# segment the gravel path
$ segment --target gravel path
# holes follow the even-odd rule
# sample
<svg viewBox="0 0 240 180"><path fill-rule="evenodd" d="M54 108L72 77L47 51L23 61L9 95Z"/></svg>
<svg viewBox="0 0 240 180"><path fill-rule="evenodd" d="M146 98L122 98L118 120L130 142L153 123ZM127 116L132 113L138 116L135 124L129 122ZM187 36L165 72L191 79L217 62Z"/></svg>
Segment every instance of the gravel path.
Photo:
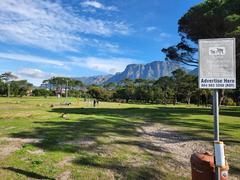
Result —
<svg viewBox="0 0 240 180"><path fill-rule="evenodd" d="M182 175L186 177L190 177L191 173L191 167L190 160L191 154L192 154L196 152L205 152L207 151L211 152L213 147L212 146L210 142L204 141L200 139L176 132L173 127L169 127L159 124L153 124L149 125L150 124L147 125L142 127L139 131L144 139L146 141L150 142L154 147L164 150L160 153L166 152L170 153L175 163L174 164L169 162L171 164L167 165L172 169L174 168L180 170ZM154 153L156 152L151 152Z"/></svg>
<svg viewBox="0 0 240 180"><path fill-rule="evenodd" d="M176 160L182 163L183 164L189 164L186 166L190 166L189 162L190 160L191 154L195 153L196 152L201 152L212 151L212 147L210 143L206 141L201 140L201 139L189 136L190 135L181 134L175 131L172 127L168 127L158 124L153 124L155 125L150 125L142 127L142 135L145 139L149 141L155 146L163 148L166 151L172 153Z"/></svg>
<svg viewBox="0 0 240 180"><path fill-rule="evenodd" d="M208 141L204 141L199 138L194 137L184 134L182 134L178 132L172 127L167 126L159 124L149 124L141 127L143 128L138 130L139 131L144 139L144 140L149 142L154 146L157 148L162 149L166 152L172 153L171 154L175 162L174 164L169 162L168 166L172 169L173 168L180 170L179 174L181 174L181 176L187 177L191 177L191 167L190 160L191 154L195 153L196 152L207 152L205 151L212 152L213 150L213 145ZM237 180L238 178L230 175L228 180Z"/></svg>

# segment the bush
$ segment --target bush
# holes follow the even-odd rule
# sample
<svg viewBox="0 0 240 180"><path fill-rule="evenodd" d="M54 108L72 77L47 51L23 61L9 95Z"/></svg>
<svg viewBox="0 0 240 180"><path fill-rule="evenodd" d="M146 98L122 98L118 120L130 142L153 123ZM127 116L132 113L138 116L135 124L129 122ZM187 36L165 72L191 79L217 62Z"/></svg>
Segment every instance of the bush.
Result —
<svg viewBox="0 0 240 180"><path fill-rule="evenodd" d="M235 106L236 104L233 100L232 98L226 97L225 99L224 97L223 105L230 106Z"/></svg>
<svg viewBox="0 0 240 180"><path fill-rule="evenodd" d="M32 95L35 96L47 96L52 95L52 92L50 90L44 89L35 89L32 91Z"/></svg>

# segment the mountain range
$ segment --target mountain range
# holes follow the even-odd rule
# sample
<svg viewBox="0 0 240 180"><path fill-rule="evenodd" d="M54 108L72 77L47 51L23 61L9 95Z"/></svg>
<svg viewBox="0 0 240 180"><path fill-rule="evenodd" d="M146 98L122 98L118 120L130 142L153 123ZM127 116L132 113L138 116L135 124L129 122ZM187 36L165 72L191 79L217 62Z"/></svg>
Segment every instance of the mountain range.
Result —
<svg viewBox="0 0 240 180"><path fill-rule="evenodd" d="M112 82L117 83L127 78L132 79L140 79L138 78L145 79L155 80L158 79L164 76L171 76L171 73L175 70L180 68L183 69L189 73L195 75L196 71L197 70L193 70L191 71L186 69L180 66L178 63L166 61L153 61L153 62L146 64L131 64L127 65L127 66L123 72L116 73L115 75L104 75L85 77L79 77L73 78L81 81L85 84L88 85L92 84L101 85L106 84Z"/></svg>

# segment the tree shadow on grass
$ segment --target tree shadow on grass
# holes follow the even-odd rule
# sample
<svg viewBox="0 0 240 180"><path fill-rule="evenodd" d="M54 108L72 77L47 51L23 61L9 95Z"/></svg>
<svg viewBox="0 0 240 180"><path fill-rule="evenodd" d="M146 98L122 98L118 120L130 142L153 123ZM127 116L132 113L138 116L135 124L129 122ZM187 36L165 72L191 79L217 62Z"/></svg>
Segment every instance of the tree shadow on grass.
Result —
<svg viewBox="0 0 240 180"><path fill-rule="evenodd" d="M34 122L39 125L40 123L41 127L37 127L32 131L25 131L12 134L12 137L29 138L36 138L42 140L38 143L34 143L34 145L49 151L56 151L77 152L79 149L79 147L74 145L69 145L61 146L65 143L77 139L91 138L91 140L98 143L98 137L109 137L109 134L113 134L121 136L129 137L138 136L139 134L135 130L138 125L127 121L123 119L115 118L116 119L110 118L99 119L93 118L89 118L87 119L83 119L79 121L68 121L64 120L56 121Z"/></svg>
<svg viewBox="0 0 240 180"><path fill-rule="evenodd" d="M119 145L134 146L143 150L144 152L148 150L158 152L160 151L165 152L165 150L160 148L155 147L144 140L134 141L137 138L142 134L137 129L141 128L144 125L154 123L159 123L183 127L189 129L185 134L193 135L203 140L208 140L212 138L212 134L213 128L208 119L201 118L197 119L190 119L191 115L207 115L211 114L211 110L206 108L199 109L195 108L163 107L159 107L157 108L126 108L122 109L106 108L54 108L51 112L62 114L63 113L79 115L90 115L81 117L77 120L63 120L63 119L51 121L36 121L35 123L39 125L31 131L26 131L10 134L14 137L43 139L38 143L33 143L33 145L41 148L47 151L62 152L68 152L73 153L83 151L92 152L103 144L98 139L102 137L107 139L113 136L120 137L125 137L129 140L115 140L108 143ZM91 157L81 157L73 162L79 165L84 165L103 168L110 169L126 176L131 176L138 177L142 179L149 179L148 177L152 177L151 179L158 179L164 176L164 173L154 168L146 167L136 167L122 164L122 163L114 159L106 162L97 162ZM83 139L87 138L95 143L94 145L85 147L79 146L76 144L66 144L66 142L73 141L77 139ZM240 124L224 124L224 128L227 130ZM238 141L235 143L240 143L240 141L231 138L230 131L224 131L226 136L231 140ZM210 138L202 135L202 131L210 135ZM193 139L181 139L178 141L188 141ZM175 142L178 142L177 138L172 137ZM138 171L138 173L134 175L134 171ZM133 138L130 141L129 138Z"/></svg>
<svg viewBox="0 0 240 180"><path fill-rule="evenodd" d="M159 107L157 108L126 108L122 109L106 108L58 108L52 109L52 112L72 114L94 115L94 118L92 116L81 118L77 121L68 121L64 120L54 121L40 121L35 123L41 125L32 131L26 131L10 134L14 137L27 138L35 138L42 139L41 143L34 144L47 150L56 151L61 151L76 152L79 147L73 146L65 146L65 150L61 147L61 143L79 138L90 137L97 142L99 137L107 137L111 134L115 134L116 136L137 137L141 134L136 130L144 124L149 123L160 123L168 125L173 125L177 127L183 127L188 129L185 134L194 136L203 140L212 140L213 123L210 123L208 119L188 119L192 115L209 115L211 109L205 108L192 108L170 107ZM223 128L224 132L223 134L230 142L233 141L240 144L240 141L231 138L230 134L232 129L239 126L239 124L229 124L225 123ZM204 132L210 135L201 135ZM187 139L184 141L188 141L191 139ZM183 142L183 139L179 140Z"/></svg>
<svg viewBox="0 0 240 180"><path fill-rule="evenodd" d="M72 162L78 165L89 166L96 168L100 168L104 169L111 170L119 174L126 179L142 179L146 180L151 179L166 179L166 175L157 168L144 164L146 165L137 166L136 163L133 167L128 164L123 164L123 162L115 160L109 159L111 158L106 158L104 159L104 163L101 162L101 157L95 156L87 156L81 157Z"/></svg>
<svg viewBox="0 0 240 180"><path fill-rule="evenodd" d="M3 167L0 169L11 171L16 173L19 174L23 175L29 178L38 179L42 179L55 180L52 178L50 178L46 176L43 176L39 174L32 172L23 170L18 168L10 167Z"/></svg>
<svg viewBox="0 0 240 180"><path fill-rule="evenodd" d="M94 115L110 117L117 117L123 119L129 119L129 121L139 120L146 123L160 123L168 125L172 125L178 127L183 127L189 130L184 132L185 134L195 136L204 140L208 140L212 141L213 133L213 122L208 119L205 119L205 117L196 119L197 118L191 119L190 116L195 115L203 116L206 115L211 115L211 109L207 108L195 108L173 107L159 107L155 108L126 108L122 109L108 108L70 108L66 109L62 108L57 108L52 110L53 112L73 114ZM221 123L221 126L223 138L230 142L240 143L240 141L236 140L231 137L231 131L240 128L240 120L239 123ZM223 108L221 111L223 115L230 116L235 116L239 117L240 112L236 112L233 108ZM208 137L202 135L203 133L208 134Z"/></svg>
<svg viewBox="0 0 240 180"><path fill-rule="evenodd" d="M236 167L237 166L230 165L230 173L235 174L239 176L240 176L240 168Z"/></svg>
<svg viewBox="0 0 240 180"><path fill-rule="evenodd" d="M99 138L109 139L113 137L120 137L124 139L138 138L140 134L137 130L144 122L135 122L126 119L120 115L116 117L117 116L103 116L102 118L100 113L98 118L91 117L73 121L69 120L49 121L39 121L33 122L40 125L32 130L34 131L25 131L11 134L12 137L25 138L34 138L41 139L41 141L37 143L31 143L36 147L44 149L45 151L58 152L79 153L88 152L82 157L74 161L75 164L93 167L97 167L111 170L119 174L124 177L129 177L133 179L159 179L160 177L164 177L164 175L159 168L155 169L155 167L142 167L142 165L139 167L131 166L128 164L124 164L118 160L114 156L108 159L98 163L93 161L89 154L95 154L94 158L96 159L99 158L98 151L104 145L108 146L115 145L122 145L124 144L116 141L112 141L105 143L99 142ZM139 140L139 142L130 144L126 143L124 145L128 146L135 146L141 148L145 153L147 150L156 151L163 151L163 149L157 148L143 140ZM79 146L78 144L74 144L68 143L78 139L87 139L94 142L94 144L89 146ZM99 153L107 153L103 151ZM102 158L105 159L106 157Z"/></svg>
<svg viewBox="0 0 240 180"><path fill-rule="evenodd" d="M240 107L221 107L220 110L220 115L230 116L235 117L239 117L240 119Z"/></svg>

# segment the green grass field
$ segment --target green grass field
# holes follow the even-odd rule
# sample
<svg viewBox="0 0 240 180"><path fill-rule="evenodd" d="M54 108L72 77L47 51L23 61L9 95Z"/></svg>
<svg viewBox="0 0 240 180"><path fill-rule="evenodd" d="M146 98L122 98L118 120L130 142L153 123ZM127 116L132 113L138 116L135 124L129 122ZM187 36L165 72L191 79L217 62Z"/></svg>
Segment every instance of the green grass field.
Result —
<svg viewBox="0 0 240 180"><path fill-rule="evenodd" d="M178 133L184 134L202 139L211 143L213 135L213 122L210 108L206 108L194 106L180 105L175 106L123 104L117 103L107 103L101 102L97 108L93 108L92 104L78 99L68 99L73 103L69 106L63 106L64 99L48 98L34 98L0 98L0 179L27 179L31 178L46 179L177 179L189 179L189 173L181 173L181 169L171 153L161 150L161 148L154 148L152 144L142 138L138 130L147 124L154 124L159 123L165 127L172 127ZM230 174L240 179L240 107L223 107L220 111L220 133L221 139L226 143L226 157L230 165ZM62 117L62 113L66 113L66 117Z"/></svg>

